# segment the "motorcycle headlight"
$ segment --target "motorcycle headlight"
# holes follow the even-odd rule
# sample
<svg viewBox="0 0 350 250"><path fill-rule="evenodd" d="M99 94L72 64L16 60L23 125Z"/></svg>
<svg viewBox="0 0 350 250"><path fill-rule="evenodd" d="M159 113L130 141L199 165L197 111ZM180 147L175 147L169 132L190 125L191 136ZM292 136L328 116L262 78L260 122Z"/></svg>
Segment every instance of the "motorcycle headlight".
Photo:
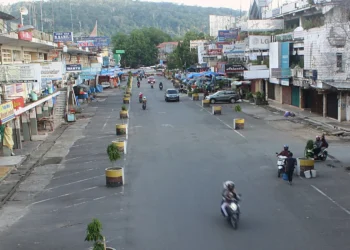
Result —
<svg viewBox="0 0 350 250"><path fill-rule="evenodd" d="M238 207L237 206L233 201L230 205L230 208L234 211L236 211Z"/></svg>

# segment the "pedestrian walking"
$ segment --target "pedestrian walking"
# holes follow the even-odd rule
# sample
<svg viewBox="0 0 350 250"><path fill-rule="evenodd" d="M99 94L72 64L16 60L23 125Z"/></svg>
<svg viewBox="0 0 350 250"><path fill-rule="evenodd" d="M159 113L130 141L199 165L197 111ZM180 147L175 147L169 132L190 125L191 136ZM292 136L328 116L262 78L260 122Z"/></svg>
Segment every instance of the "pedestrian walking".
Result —
<svg viewBox="0 0 350 250"><path fill-rule="evenodd" d="M288 158L285 159L285 170L288 176L288 180L290 185L292 185L293 175L295 167L297 164L297 160L293 157L293 153L291 152L290 151Z"/></svg>

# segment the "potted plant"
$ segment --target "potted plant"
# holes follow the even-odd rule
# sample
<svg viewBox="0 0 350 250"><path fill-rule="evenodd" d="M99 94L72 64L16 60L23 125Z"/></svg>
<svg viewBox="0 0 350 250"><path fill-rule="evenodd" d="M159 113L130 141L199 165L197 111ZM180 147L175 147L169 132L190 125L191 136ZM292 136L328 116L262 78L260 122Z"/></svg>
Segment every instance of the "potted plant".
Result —
<svg viewBox="0 0 350 250"><path fill-rule="evenodd" d="M192 99L195 100L199 100L199 89L198 88L194 88L192 95Z"/></svg>
<svg viewBox="0 0 350 250"><path fill-rule="evenodd" d="M313 150L314 148L314 142L312 140L308 140L305 148L305 152L304 153L306 158L313 158L314 156Z"/></svg>
<svg viewBox="0 0 350 250"><path fill-rule="evenodd" d="M113 248L106 247L105 238L101 233L102 233L102 226L101 222L97 219L93 219L92 222L89 223L87 227L87 233L84 241L93 242L93 250L112 250Z"/></svg>
<svg viewBox="0 0 350 250"><path fill-rule="evenodd" d="M120 115L120 119L124 119L128 118L128 111L126 106L124 104L121 108Z"/></svg>
<svg viewBox="0 0 350 250"><path fill-rule="evenodd" d="M107 150L107 154L109 158L109 159L112 163L112 167L107 168L105 169L106 181L106 186L109 187L118 187L123 185L124 183L124 172L122 167L115 166L116 161L120 159L121 157L121 151L124 151L125 143L125 141L115 141L108 145Z"/></svg>
<svg viewBox="0 0 350 250"><path fill-rule="evenodd" d="M246 99L250 101L249 102L253 103L255 101L254 98L253 94L250 92L249 91L246 95Z"/></svg>
<svg viewBox="0 0 350 250"><path fill-rule="evenodd" d="M264 98L262 93L259 91L255 93L256 98L255 99L255 104L258 105L262 105L263 103Z"/></svg>
<svg viewBox="0 0 350 250"><path fill-rule="evenodd" d="M241 112L242 110L240 105L238 103L237 106L236 104L234 108L235 112Z"/></svg>

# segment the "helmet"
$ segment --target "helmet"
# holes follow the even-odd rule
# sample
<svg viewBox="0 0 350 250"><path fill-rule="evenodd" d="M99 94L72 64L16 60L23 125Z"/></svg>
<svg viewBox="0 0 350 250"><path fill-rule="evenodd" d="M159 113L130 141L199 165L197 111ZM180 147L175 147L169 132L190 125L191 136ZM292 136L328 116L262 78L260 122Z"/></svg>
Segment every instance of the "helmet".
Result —
<svg viewBox="0 0 350 250"><path fill-rule="evenodd" d="M144 101L146 98L146 96L143 96Z"/></svg>
<svg viewBox="0 0 350 250"><path fill-rule="evenodd" d="M224 188L225 188L231 191L235 188L235 183L232 181L226 181L224 184Z"/></svg>
<svg viewBox="0 0 350 250"><path fill-rule="evenodd" d="M316 136L316 140L320 140L320 136L318 136L320 135Z"/></svg>
<svg viewBox="0 0 350 250"><path fill-rule="evenodd" d="M289 146L288 145L284 145L284 149L287 150L289 149Z"/></svg>

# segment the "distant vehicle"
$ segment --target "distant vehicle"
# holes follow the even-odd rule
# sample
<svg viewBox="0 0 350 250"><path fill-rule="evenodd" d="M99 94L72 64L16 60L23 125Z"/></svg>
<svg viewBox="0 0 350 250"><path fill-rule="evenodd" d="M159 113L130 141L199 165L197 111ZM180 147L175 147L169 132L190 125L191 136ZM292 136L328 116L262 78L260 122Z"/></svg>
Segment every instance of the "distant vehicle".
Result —
<svg viewBox="0 0 350 250"><path fill-rule="evenodd" d="M179 92L175 89L167 89L165 92L165 100L166 102L171 101L175 101L179 102L180 100Z"/></svg>
<svg viewBox="0 0 350 250"><path fill-rule="evenodd" d="M154 85L156 83L155 78L151 76L151 77L148 78L148 83L151 84L153 83Z"/></svg>
<svg viewBox="0 0 350 250"><path fill-rule="evenodd" d="M207 100L210 100L210 103L215 104L213 103L220 102L228 102L233 103L237 102L240 98L238 94L236 92L232 91L228 90L230 91L219 91L211 95L207 96L206 97Z"/></svg>

